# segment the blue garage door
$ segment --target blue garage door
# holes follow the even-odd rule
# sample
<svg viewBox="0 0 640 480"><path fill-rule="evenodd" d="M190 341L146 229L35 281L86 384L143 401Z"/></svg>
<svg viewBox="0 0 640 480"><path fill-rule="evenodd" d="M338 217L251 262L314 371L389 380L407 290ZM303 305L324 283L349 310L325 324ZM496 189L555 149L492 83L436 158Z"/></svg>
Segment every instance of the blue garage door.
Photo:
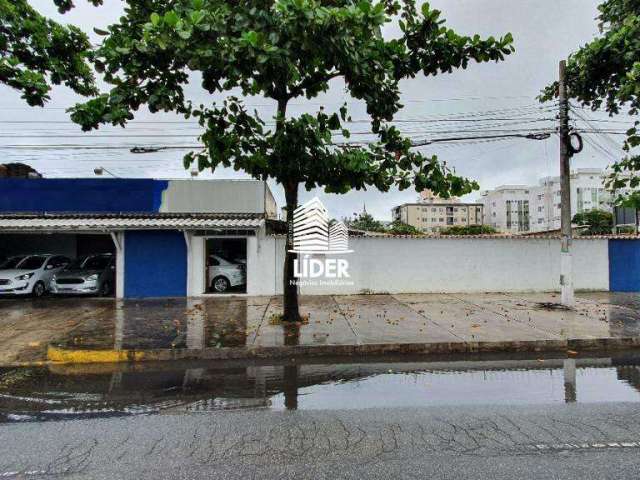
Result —
<svg viewBox="0 0 640 480"><path fill-rule="evenodd" d="M609 240L609 259L610 291L631 292L636 292L640 291L640 241L636 240Z"/></svg>
<svg viewBox="0 0 640 480"><path fill-rule="evenodd" d="M125 233L125 273L124 277L125 291L126 298L186 296L187 272L187 254L185 240L182 232L174 231L130 231Z"/></svg>

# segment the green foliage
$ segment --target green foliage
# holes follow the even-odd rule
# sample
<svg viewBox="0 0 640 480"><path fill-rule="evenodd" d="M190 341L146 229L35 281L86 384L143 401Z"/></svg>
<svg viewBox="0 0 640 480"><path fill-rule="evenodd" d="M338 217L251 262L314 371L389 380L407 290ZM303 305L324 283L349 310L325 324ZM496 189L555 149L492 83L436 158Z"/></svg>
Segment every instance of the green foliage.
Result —
<svg viewBox="0 0 640 480"><path fill-rule="evenodd" d="M584 106L588 106L594 111L602 107L612 116L624 109L631 116L637 116L640 104L640 3L636 0L606 0L599 7L599 25L601 34L569 57L566 70L569 95ZM632 153L632 149L640 145L637 120L631 120L624 147L628 155L612 165L612 173L606 181L607 188L612 191L627 188L637 190L640 185L640 156ZM540 100L547 101L557 97L559 85L555 82L544 89ZM616 199L617 203L635 206L640 206L640 199L637 195L630 198L620 197Z"/></svg>
<svg viewBox="0 0 640 480"><path fill-rule="evenodd" d="M391 234L398 235L423 235L423 232L412 226L398 221L394 221L389 227L386 231Z"/></svg>
<svg viewBox="0 0 640 480"><path fill-rule="evenodd" d="M109 92L73 109L71 118L89 131L104 123L124 126L144 103L152 111L174 111L197 119L205 132L200 136L205 150L185 156L185 167L195 163L200 170L226 166L245 171L257 179L274 178L290 191L302 183L306 188L323 187L327 192L340 193L371 187L387 192L391 187L429 189L443 196L464 194L478 188L477 183L459 177L436 159L410 150L411 141L388 123L401 108L399 82L421 73L428 76L468 67L469 62L499 61L513 51L511 34L498 39L462 36L445 26L439 11L424 3L419 13L413 0L256 0L241 2L213 0L177 0L170 2L142 2L129 0L119 23L110 26L94 57L96 68L112 87ZM342 78L351 97L364 101L371 119L371 130L379 138L373 145L343 148L333 143L334 134L348 135L346 106L334 112L320 111L289 118L286 114L288 101L298 98L310 99L327 90L333 78ZM220 105L194 105L185 98L183 89L191 72L199 72L202 86L209 93L237 91L246 96L259 95L275 100L275 129L231 95ZM403 34L387 41L379 34L383 26L397 17Z"/></svg>
<svg viewBox="0 0 640 480"><path fill-rule="evenodd" d="M624 194L619 195L617 199L617 204L621 206L631 208L640 209L640 189L632 191L629 191Z"/></svg>
<svg viewBox="0 0 640 480"><path fill-rule="evenodd" d="M628 225L629 226L623 226L617 227L617 233L620 234L634 234L638 233L636 227Z"/></svg>
<svg viewBox="0 0 640 480"><path fill-rule="evenodd" d="M441 231L441 235L477 235L492 234L496 234L499 232L494 228L487 225L471 225L467 226L453 226Z"/></svg>
<svg viewBox="0 0 640 480"><path fill-rule="evenodd" d="M613 224L613 214L603 210L595 209L576 214L572 219L572 223L582 226L589 226L580 232L583 235L592 235L609 234L612 232Z"/></svg>
<svg viewBox="0 0 640 480"><path fill-rule="evenodd" d="M203 131L200 137L204 149L184 156L185 169L194 164L201 170L223 166L245 171L256 179L272 178L284 186L289 222L297 203L299 184L309 190L319 186L329 193L341 193L373 187L384 192L395 186L402 190L413 187L418 191L429 189L443 197L464 195L479 187L476 182L458 176L435 156L428 157L411 150L412 143L390 123L401 108L399 82L422 73L428 77L466 67L471 62L501 61L513 51L511 35L485 38L462 36L445 26L439 12L424 2L419 13L414 0L191 0L153 1L127 0L124 15L104 32L104 40L92 57L96 69L112 90L70 110L72 119L88 131L102 124L125 125L144 104L151 112L172 111L197 120ZM349 138L347 104L333 112L321 108L313 114L287 115L287 105L293 99L311 99L328 90L333 79L340 79L350 96L365 103L371 130L378 140L366 146L339 146L332 137ZM292 237L287 237L284 267L284 318L298 321L297 290L292 284L294 256L290 251ZM275 125L270 125L255 112L249 112L233 92L274 100ZM226 97L222 104L193 104L184 96L184 85L196 77L209 94L221 93ZM400 22L401 36L387 40L381 36L382 27L393 20Z"/></svg>
<svg viewBox="0 0 640 480"><path fill-rule="evenodd" d="M51 84L58 85L63 84L82 95L95 95L97 91L94 85L94 77L87 61L91 46L86 35L75 26L64 26L44 17L31 7L27 0L0 0L0 82L21 92L23 98L31 106L42 106L49 98ZM69 10L74 4L69 0L54 0L61 12ZM100 0L94 0L93 4L98 4Z"/></svg>
<svg viewBox="0 0 640 480"><path fill-rule="evenodd" d="M349 228L366 231L375 232L384 232L385 228L383 224L379 221L374 219L372 215L368 213L364 212L358 215L352 220L348 220L345 222Z"/></svg>

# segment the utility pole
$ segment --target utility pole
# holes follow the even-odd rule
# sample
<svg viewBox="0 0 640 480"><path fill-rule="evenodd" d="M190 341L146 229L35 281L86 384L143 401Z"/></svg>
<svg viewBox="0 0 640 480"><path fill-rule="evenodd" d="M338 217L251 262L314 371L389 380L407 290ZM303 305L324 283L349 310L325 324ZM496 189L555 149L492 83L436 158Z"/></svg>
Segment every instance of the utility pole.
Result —
<svg viewBox="0 0 640 480"><path fill-rule="evenodd" d="M562 305L572 308L575 304L573 284L572 259L570 249L572 241L571 216L570 164L570 147L568 110L569 110L566 80L566 61L562 60L559 65L559 109L560 165L561 209L561 246L560 271L561 301Z"/></svg>

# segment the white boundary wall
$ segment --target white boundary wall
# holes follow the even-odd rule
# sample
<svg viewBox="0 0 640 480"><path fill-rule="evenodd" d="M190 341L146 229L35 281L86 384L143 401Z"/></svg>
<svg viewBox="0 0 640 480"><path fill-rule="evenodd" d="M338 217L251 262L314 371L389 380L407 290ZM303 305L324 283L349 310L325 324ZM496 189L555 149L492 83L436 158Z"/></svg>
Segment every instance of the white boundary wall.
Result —
<svg viewBox="0 0 640 480"><path fill-rule="evenodd" d="M306 286L301 288L301 294L412 293L497 292L527 292L559 290L560 239L518 238L423 238L351 238L348 243L354 252L341 257L348 259L353 286ZM248 295L269 295L282 293L282 268L284 257L284 238L259 235L248 252ZM575 239L572 245L575 289L605 291L609 289L608 241L604 239Z"/></svg>

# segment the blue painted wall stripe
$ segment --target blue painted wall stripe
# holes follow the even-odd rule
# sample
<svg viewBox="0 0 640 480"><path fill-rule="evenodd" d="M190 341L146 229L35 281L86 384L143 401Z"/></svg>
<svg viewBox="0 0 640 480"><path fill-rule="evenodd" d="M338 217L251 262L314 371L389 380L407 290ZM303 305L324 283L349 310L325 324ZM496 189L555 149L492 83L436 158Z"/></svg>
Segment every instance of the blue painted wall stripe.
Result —
<svg viewBox="0 0 640 480"><path fill-rule="evenodd" d="M186 296L187 290L187 251L183 232L167 230L168 231L125 231L125 261L124 296L128 298Z"/></svg>
<svg viewBox="0 0 640 480"><path fill-rule="evenodd" d="M640 240L609 240L608 244L609 260L609 265L610 291L629 292L640 292Z"/></svg>
<svg viewBox="0 0 640 480"><path fill-rule="evenodd" d="M160 210L163 191L168 188L169 181L149 179L19 179L0 179L0 212L9 213L39 213L43 212L60 213L64 212L81 213L116 213L125 212L154 213Z"/></svg>

